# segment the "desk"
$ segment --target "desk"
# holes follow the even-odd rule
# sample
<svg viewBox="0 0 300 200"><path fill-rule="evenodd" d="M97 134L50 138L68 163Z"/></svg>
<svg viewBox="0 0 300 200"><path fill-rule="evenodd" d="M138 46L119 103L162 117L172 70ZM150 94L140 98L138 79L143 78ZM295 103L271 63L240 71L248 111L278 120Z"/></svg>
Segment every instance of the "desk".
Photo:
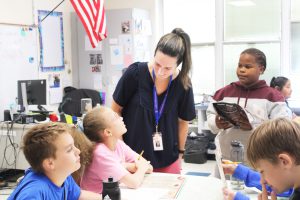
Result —
<svg viewBox="0 0 300 200"><path fill-rule="evenodd" d="M223 185L221 180L214 177L195 176L189 175L181 175L186 178L184 183L175 200L223 200L223 195L222 191ZM166 198L161 198L163 192L163 189L159 187L161 186L150 188L143 183L138 189L129 189L121 185L121 194L122 200L166 200ZM174 177L179 177L180 175L160 173L153 173L146 176L144 182L146 181L148 177L167 177L165 178ZM251 188L247 188L242 192L245 194L252 200L257 199L257 193L255 189L253 191Z"/></svg>
<svg viewBox="0 0 300 200"><path fill-rule="evenodd" d="M34 126L34 124L14 124L12 130L10 130L11 124L9 124L5 122L1 122L0 125L0 168L13 168L26 170L29 166L28 162L27 162L23 153L20 148L22 140L23 137L27 130ZM14 145L10 144L13 143ZM9 135L10 137L7 136Z"/></svg>

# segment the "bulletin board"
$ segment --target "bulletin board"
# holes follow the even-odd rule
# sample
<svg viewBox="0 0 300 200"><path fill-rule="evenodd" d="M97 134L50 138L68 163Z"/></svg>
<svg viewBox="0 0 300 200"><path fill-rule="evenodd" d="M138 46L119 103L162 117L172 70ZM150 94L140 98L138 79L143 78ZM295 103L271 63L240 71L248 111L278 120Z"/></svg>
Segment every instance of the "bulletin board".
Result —
<svg viewBox="0 0 300 200"><path fill-rule="evenodd" d="M40 48L40 63L41 71L46 72L57 71L61 71L65 69L64 62L64 48L63 25L63 16L62 12L58 12L54 11L49 14L49 11L39 10L38 13Z"/></svg>
<svg viewBox="0 0 300 200"><path fill-rule="evenodd" d="M12 25L8 25L0 24L0 91L0 121L4 120L3 119L3 110L9 109L10 104L14 103L17 96L17 81L20 80L34 79L38 79L38 59L37 32L37 28L33 27L26 26Z"/></svg>

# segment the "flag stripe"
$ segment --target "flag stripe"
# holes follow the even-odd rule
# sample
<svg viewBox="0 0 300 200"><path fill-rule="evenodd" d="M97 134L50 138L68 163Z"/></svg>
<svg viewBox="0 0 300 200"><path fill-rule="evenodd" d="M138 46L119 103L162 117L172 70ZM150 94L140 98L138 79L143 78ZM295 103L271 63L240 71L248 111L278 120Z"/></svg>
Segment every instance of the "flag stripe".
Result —
<svg viewBox="0 0 300 200"><path fill-rule="evenodd" d="M92 7L91 9L91 5L90 2L83 1L79 1L82 9L83 9L84 12L87 17L88 17L89 21L90 24L94 24L95 22L95 12L94 14Z"/></svg>
<svg viewBox="0 0 300 200"><path fill-rule="evenodd" d="M91 23L86 23L84 22L89 22L88 15L87 17L83 9L82 8L84 7L81 7L80 0L71 0L73 6L80 19L83 24L89 38L92 46L95 47L98 42L98 36L95 37L92 25Z"/></svg>
<svg viewBox="0 0 300 200"><path fill-rule="evenodd" d="M92 46L95 47L97 46L98 42L105 38L106 38L107 34L106 25L105 13L104 4L104 0L70 0L85 29L88 36L90 40Z"/></svg>
<svg viewBox="0 0 300 200"><path fill-rule="evenodd" d="M104 14L103 5L103 1L99 2L101 1L98 1L97 6L97 7L99 10L98 14L97 12L96 20L95 31L98 32L102 30L99 28L102 28L100 25L102 22L104 18L103 19Z"/></svg>

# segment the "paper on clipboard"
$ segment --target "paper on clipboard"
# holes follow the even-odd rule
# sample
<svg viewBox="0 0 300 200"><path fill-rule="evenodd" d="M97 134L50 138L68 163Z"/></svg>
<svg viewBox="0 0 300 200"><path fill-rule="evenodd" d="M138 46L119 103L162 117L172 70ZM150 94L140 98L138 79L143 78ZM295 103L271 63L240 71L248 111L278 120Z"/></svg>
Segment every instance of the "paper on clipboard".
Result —
<svg viewBox="0 0 300 200"><path fill-rule="evenodd" d="M222 182L224 187L227 187L227 184L225 176L222 165L222 156L220 144L219 139L219 137L221 133L220 131L215 138L215 142L216 148L215 155L216 161L220 176Z"/></svg>

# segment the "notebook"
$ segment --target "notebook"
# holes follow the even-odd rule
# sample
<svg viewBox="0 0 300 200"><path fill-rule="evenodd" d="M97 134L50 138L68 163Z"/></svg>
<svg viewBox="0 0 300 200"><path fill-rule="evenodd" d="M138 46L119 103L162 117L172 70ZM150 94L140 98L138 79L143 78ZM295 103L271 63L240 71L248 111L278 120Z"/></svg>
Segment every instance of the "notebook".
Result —
<svg viewBox="0 0 300 200"><path fill-rule="evenodd" d="M252 130L252 126L244 109L239 105L235 103L217 102L218 103L213 103L213 106L219 116L223 117L226 120L235 126L241 128L245 130Z"/></svg>

